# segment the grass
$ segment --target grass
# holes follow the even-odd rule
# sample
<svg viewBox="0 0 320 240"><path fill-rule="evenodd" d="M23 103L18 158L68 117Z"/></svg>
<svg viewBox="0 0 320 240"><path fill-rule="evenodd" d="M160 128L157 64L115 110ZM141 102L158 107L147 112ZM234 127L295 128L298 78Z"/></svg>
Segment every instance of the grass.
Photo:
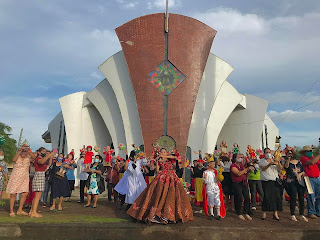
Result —
<svg viewBox="0 0 320 240"><path fill-rule="evenodd" d="M117 218L110 218L97 216L79 215L63 215L62 213L58 212L54 212L54 214L46 215L48 214L45 215L41 218L30 218L26 216L19 216L13 217L5 216L1 216L0 221L0 223L54 223L115 223L127 221L128 220Z"/></svg>

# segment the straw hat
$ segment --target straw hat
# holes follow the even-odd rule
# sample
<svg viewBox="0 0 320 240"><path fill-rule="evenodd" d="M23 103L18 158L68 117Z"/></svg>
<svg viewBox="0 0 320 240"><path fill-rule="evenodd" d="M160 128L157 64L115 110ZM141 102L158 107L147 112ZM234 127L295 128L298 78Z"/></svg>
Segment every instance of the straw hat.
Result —
<svg viewBox="0 0 320 240"><path fill-rule="evenodd" d="M301 153L309 151L312 151L312 148L308 145L305 146L298 152Z"/></svg>

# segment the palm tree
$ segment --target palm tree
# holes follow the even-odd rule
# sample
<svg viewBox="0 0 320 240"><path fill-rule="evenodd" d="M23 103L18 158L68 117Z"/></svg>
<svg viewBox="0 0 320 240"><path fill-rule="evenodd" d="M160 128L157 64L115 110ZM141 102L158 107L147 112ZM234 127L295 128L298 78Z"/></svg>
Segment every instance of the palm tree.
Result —
<svg viewBox="0 0 320 240"><path fill-rule="evenodd" d="M11 128L11 127L1 122L0 123L0 134L5 134L3 133L7 134L10 133L12 129Z"/></svg>
<svg viewBox="0 0 320 240"><path fill-rule="evenodd" d="M8 162L12 162L12 159L15 154L17 150L16 145L16 140L11 138L10 137L11 134L10 133L12 129L11 127L1 122L0 123L0 136L3 136L5 139L5 144L3 145L1 145L1 150L2 148L5 154L5 161Z"/></svg>

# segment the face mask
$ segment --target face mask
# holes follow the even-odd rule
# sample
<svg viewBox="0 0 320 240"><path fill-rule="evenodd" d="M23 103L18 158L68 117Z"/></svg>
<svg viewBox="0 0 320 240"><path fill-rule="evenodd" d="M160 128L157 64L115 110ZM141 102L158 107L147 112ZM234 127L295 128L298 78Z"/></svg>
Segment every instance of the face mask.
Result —
<svg viewBox="0 0 320 240"><path fill-rule="evenodd" d="M62 158L59 157L57 160L59 161L57 162L62 162Z"/></svg>
<svg viewBox="0 0 320 240"><path fill-rule="evenodd" d="M99 162L99 159L94 159L94 162L97 163Z"/></svg>
<svg viewBox="0 0 320 240"><path fill-rule="evenodd" d="M241 163L242 162L242 158L238 158L235 160L239 163Z"/></svg>
<svg viewBox="0 0 320 240"><path fill-rule="evenodd" d="M3 160L4 158L4 156L0 156L0 160Z"/></svg>
<svg viewBox="0 0 320 240"><path fill-rule="evenodd" d="M46 155L46 153L41 153L41 157L45 157Z"/></svg>
<svg viewBox="0 0 320 240"><path fill-rule="evenodd" d="M307 152L306 155L308 157L312 157L312 152Z"/></svg>
<svg viewBox="0 0 320 240"><path fill-rule="evenodd" d="M116 163L116 160L114 159L113 158L112 163Z"/></svg>
<svg viewBox="0 0 320 240"><path fill-rule="evenodd" d="M270 153L266 153L265 156L267 159L270 158L271 158L271 154Z"/></svg>

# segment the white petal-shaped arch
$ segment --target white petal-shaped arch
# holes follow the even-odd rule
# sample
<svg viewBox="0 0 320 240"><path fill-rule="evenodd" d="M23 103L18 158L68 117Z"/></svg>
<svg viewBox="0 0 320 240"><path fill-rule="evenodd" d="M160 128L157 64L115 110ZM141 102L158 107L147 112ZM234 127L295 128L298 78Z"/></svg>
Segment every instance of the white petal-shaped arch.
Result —
<svg viewBox="0 0 320 240"><path fill-rule="evenodd" d="M225 81L222 85L212 108L210 116L205 133L202 146L202 152L213 153L219 136L222 128L229 117L238 104L242 101L243 97L229 82Z"/></svg>
<svg viewBox="0 0 320 240"><path fill-rule="evenodd" d="M189 132L188 145L192 150L192 159L196 159L197 155L193 153L193 151L201 150L205 133L212 109L219 92L223 84L234 69L228 63L211 53L210 52L208 59L198 92Z"/></svg>
<svg viewBox="0 0 320 240"><path fill-rule="evenodd" d="M267 101L257 97L248 94L244 94L246 101L246 109L241 109L237 108L232 113L227 120L221 131L218 140L219 144L223 139L227 142L229 147L228 150L232 150L232 144L237 143L241 152L245 153L247 149L247 145L251 145L255 149L261 148L262 142L262 137L261 139L263 128L264 130L265 114L267 109L268 103ZM270 144L269 146L274 149L275 135L273 140L273 146ZM275 126L274 124L268 123L270 127ZM274 134L278 133L277 127ZM272 140L268 136L268 140Z"/></svg>
<svg viewBox="0 0 320 240"><path fill-rule="evenodd" d="M119 105L120 110L122 117L127 144L128 151L132 150L131 144L135 143L138 146L143 144L143 141L140 123L135 97L132 85L128 71L125 58L123 53L124 52L120 51L108 59L103 63L99 67L99 69L104 75L108 80L112 87Z"/></svg>
<svg viewBox="0 0 320 240"><path fill-rule="evenodd" d="M86 96L89 101L97 108L103 119L111 136L115 149L116 153L118 153L118 149L117 146L121 143L126 144L126 140L125 136L123 123L122 118L117 100L112 88L109 82L105 79L91 92ZM123 151L119 154L123 157L126 155Z"/></svg>

